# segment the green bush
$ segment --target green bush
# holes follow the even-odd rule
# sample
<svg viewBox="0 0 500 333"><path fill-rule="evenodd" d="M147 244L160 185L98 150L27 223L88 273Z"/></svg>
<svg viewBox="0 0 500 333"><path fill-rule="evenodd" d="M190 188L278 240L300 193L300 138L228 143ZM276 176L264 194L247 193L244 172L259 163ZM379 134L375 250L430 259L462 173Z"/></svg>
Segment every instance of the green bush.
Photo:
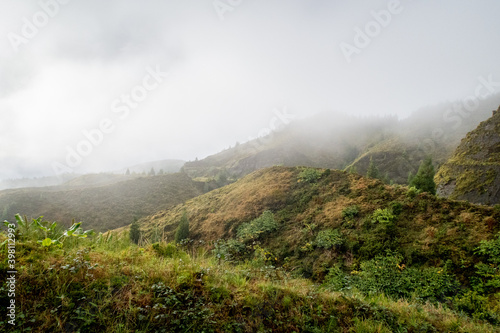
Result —
<svg viewBox="0 0 500 333"><path fill-rule="evenodd" d="M481 262L475 265L476 272L479 277L474 284L474 288L479 291L483 292L487 291L492 292L500 290L500 232L497 238L487 241L485 240L481 241L479 246L475 250L476 253L487 257L488 264Z"/></svg>
<svg viewBox="0 0 500 333"><path fill-rule="evenodd" d="M157 255L164 257L171 258L177 258L177 257L185 255L185 254L182 250L177 247L175 243L169 243L165 244L159 243L155 243L151 245L154 251L155 251Z"/></svg>
<svg viewBox="0 0 500 333"><path fill-rule="evenodd" d="M333 230L331 229L327 229L325 230L319 231L315 241L316 246L321 247L327 249L334 247L340 247L343 243L344 241L342 235L338 229Z"/></svg>
<svg viewBox="0 0 500 333"><path fill-rule="evenodd" d="M383 209L378 209L373 213L371 222L373 223L371 224L377 224L381 226L384 233L390 236L394 236L395 230L395 226L396 216L393 212L391 208L387 208Z"/></svg>
<svg viewBox="0 0 500 333"><path fill-rule="evenodd" d="M444 301L446 296L452 296L456 294L460 285L453 274L448 273L447 267L436 267L419 269L414 267L407 268L403 263L403 258L400 254L387 252L386 256L377 256L373 259L360 264L361 270L351 277L351 284L366 294L371 294L384 293L388 296L394 298L410 298L414 296L423 301Z"/></svg>
<svg viewBox="0 0 500 333"><path fill-rule="evenodd" d="M274 231L278 228L278 225L274 218L274 214L268 210L263 212L261 216L249 222L243 224L238 227L237 232L237 237L244 241L252 239L256 239L260 237L260 235Z"/></svg>
<svg viewBox="0 0 500 333"><path fill-rule="evenodd" d="M353 206L349 206L343 209L342 214L342 218L346 220L351 219L359 215L359 206L357 205L351 205Z"/></svg>
<svg viewBox="0 0 500 333"><path fill-rule="evenodd" d="M409 187L407 192L406 195L409 199L414 199L420 192L416 187L412 186L410 187Z"/></svg>
<svg viewBox="0 0 500 333"><path fill-rule="evenodd" d="M240 258L242 256L246 249L245 245L239 241L234 239L227 240L217 240L214 244L214 248L212 252L218 260L222 260L230 262Z"/></svg>
<svg viewBox="0 0 500 333"><path fill-rule="evenodd" d="M300 182L315 183L321 177L321 173L319 170L312 168L306 168L300 172L298 177Z"/></svg>

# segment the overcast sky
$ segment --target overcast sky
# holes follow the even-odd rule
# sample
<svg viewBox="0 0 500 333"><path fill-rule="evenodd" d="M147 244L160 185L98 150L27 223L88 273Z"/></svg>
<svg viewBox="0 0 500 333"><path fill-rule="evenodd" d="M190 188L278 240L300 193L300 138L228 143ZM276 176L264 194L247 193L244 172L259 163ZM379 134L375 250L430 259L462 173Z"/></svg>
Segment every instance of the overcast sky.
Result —
<svg viewBox="0 0 500 333"><path fill-rule="evenodd" d="M324 111L341 111L353 114L396 114L404 116L420 107L448 100L457 100L473 94L480 76L500 83L500 2L495 0L474 1L464 0L339 1L335 0L147 0L143 1L113 0L0 0L0 178L48 175L70 170L80 172L113 170L142 162L169 158L191 160L204 157L255 136L275 122L276 112L303 117Z"/></svg>

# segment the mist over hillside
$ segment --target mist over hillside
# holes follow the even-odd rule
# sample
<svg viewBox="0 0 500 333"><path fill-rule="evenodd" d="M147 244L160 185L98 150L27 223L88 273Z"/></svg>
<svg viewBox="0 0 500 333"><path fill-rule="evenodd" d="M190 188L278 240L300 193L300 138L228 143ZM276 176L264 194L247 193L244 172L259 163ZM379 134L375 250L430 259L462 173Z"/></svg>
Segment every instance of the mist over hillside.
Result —
<svg viewBox="0 0 500 333"><path fill-rule="evenodd" d="M201 160L188 162L184 165L183 170L193 177L212 176L222 173L236 179L258 169L275 165L294 166L300 165L338 169L351 168L362 175L366 173L370 158L374 160L383 175L387 175L388 180L402 184L406 183L409 172L415 173L421 160L430 155L437 165L445 162L464 136L482 121L488 118L500 103L500 93L479 101L474 109L466 109L463 103L459 101L440 104L419 109L406 118L400 119L396 116L375 116L357 117L338 112L321 113L305 119L296 120L280 130L270 134L236 146Z"/></svg>

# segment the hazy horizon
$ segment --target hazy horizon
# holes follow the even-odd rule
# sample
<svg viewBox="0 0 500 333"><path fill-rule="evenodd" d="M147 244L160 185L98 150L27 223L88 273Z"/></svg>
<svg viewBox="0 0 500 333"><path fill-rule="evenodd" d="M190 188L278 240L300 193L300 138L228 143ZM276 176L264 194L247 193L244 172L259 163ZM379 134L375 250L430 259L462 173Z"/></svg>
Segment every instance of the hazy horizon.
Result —
<svg viewBox="0 0 500 333"><path fill-rule="evenodd" d="M244 142L293 117L302 118L322 112L343 112L353 115L396 115L401 118L422 107L500 92L500 69L498 65L500 25L497 16L500 4L491 0L478 3L463 0L438 2L402 0L349 2L320 0L313 3L304 0L250 1L207 0L190 3L183 1L110 1L106 2L69 0L16 1L4 0L0 5L0 179L55 175L70 170L78 173L116 170L143 162L168 159L192 160L214 154L238 142Z"/></svg>

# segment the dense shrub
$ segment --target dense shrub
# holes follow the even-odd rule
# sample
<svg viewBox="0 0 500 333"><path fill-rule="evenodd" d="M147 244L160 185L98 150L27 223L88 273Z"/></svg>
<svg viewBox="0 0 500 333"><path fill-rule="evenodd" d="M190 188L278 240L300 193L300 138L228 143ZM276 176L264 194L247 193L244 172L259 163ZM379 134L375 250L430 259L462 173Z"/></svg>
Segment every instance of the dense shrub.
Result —
<svg viewBox="0 0 500 333"><path fill-rule="evenodd" d="M218 260L222 260L230 262L240 258L245 251L246 248L244 244L237 240L233 239L227 240L219 240L214 243L214 248L212 252Z"/></svg>
<svg viewBox="0 0 500 333"><path fill-rule="evenodd" d="M152 248L158 256L169 258L174 258L181 257L186 255L185 252L178 248L175 243L154 243L153 245L152 243Z"/></svg>
<svg viewBox="0 0 500 333"><path fill-rule="evenodd" d="M476 271L480 278L475 281L474 286L475 289L482 292L487 291L496 291L500 290L500 232L497 238L487 241L484 240L480 242L480 246L476 249L476 253L480 254L487 257L488 265L482 262L475 265Z"/></svg>
<svg viewBox="0 0 500 333"><path fill-rule="evenodd" d="M343 209L342 214L342 218L346 220L351 219L359 215L359 206L355 205L351 205L353 206L349 206Z"/></svg>
<svg viewBox="0 0 500 333"><path fill-rule="evenodd" d="M314 183L321 177L321 173L319 170L312 168L306 168L300 172L298 177L300 182Z"/></svg>
<svg viewBox="0 0 500 333"><path fill-rule="evenodd" d="M342 245L344 241L342 235L338 229L333 230L331 229L326 229L326 230L319 231L315 242L316 246L321 247L327 249L334 247L338 247Z"/></svg>
<svg viewBox="0 0 500 333"><path fill-rule="evenodd" d="M262 234L271 232L277 229L278 225L274 218L274 214L268 210L263 212L261 216L249 222L241 224L237 231L237 237L244 241L251 239L256 239Z"/></svg>
<svg viewBox="0 0 500 333"><path fill-rule="evenodd" d="M388 252L386 256L378 256L371 260L361 263L360 267L360 271L354 271L350 274L345 273L338 267L333 267L329 272L325 280L325 285L332 290L344 290L352 287L356 288L365 294L373 294L384 293L388 296L394 298L409 298L414 297L423 301L443 301L445 297L455 295L458 290L459 284L454 276L448 272L446 267L436 267L419 269L414 267L408 268L402 263L403 258L400 254Z"/></svg>
<svg viewBox="0 0 500 333"><path fill-rule="evenodd" d="M396 217L393 213L392 209L388 208L384 208L386 209L378 209L373 213L372 218L372 223L379 223L385 225L391 225L395 223Z"/></svg>

